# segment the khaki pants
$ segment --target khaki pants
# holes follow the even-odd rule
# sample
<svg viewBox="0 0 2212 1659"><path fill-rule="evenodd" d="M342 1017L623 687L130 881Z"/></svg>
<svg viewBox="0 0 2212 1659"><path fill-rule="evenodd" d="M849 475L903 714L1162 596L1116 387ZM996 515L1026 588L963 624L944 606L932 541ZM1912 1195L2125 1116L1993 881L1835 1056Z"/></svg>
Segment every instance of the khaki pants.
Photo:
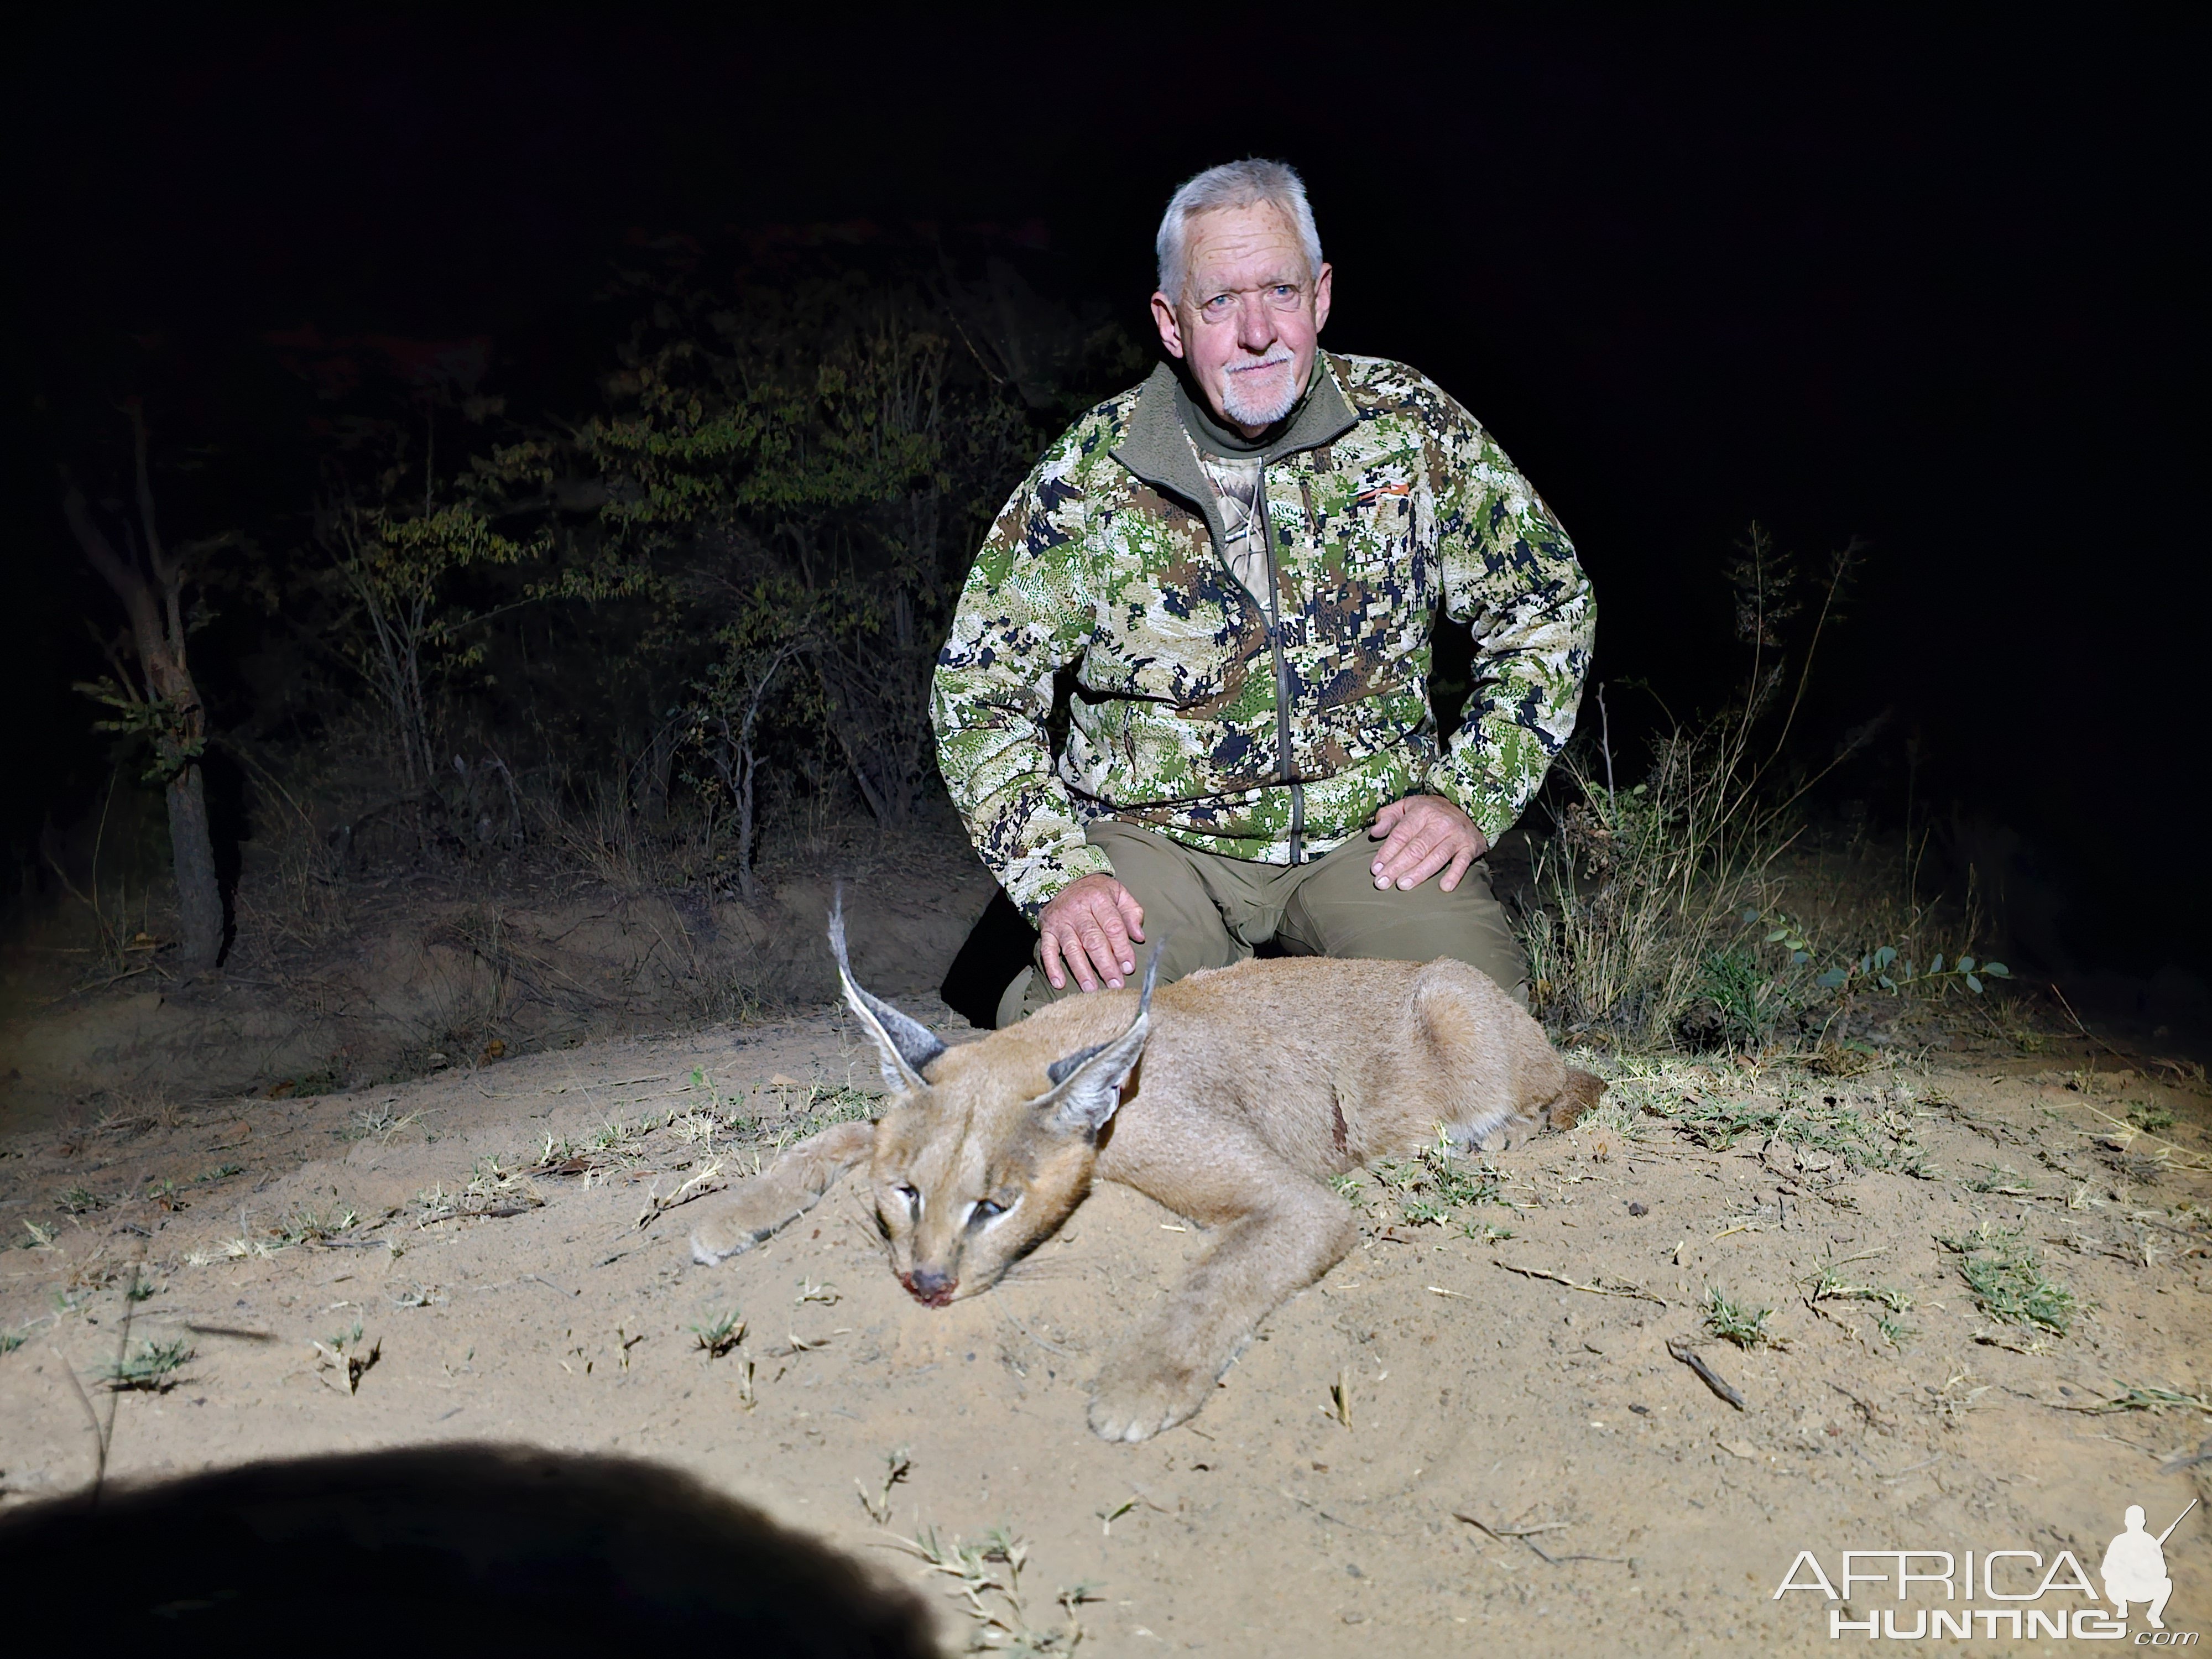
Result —
<svg viewBox="0 0 2212 1659"><path fill-rule="evenodd" d="M1316 860L1295 867L1243 860L1196 850L1151 831L1109 821L1091 823L1086 838L1107 854L1116 877L1143 907L1146 940L1166 942L1159 969L1163 983L1205 968L1225 967L1250 957L1255 945L1276 939L1287 954L1419 961L1450 957L1482 970L1526 1006L1527 961L1492 890L1487 867L1478 860L1450 894L1441 891L1435 876L1411 891L1376 889L1370 868L1380 842L1361 834ZM1072 972L1064 988L1055 991L1042 970L1041 948L1031 966L1017 975L1000 1000L996 1023L1002 1029L1057 1000L1081 993ZM1142 972L1150 944L1138 947L1138 973Z"/></svg>

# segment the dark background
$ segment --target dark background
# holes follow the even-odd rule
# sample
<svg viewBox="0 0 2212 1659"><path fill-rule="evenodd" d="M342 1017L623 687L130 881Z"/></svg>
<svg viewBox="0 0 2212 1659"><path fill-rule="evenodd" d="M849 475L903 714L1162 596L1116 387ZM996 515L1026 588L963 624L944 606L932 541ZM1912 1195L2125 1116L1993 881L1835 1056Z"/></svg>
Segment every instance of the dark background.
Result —
<svg viewBox="0 0 2212 1659"><path fill-rule="evenodd" d="M551 400L581 389L591 296L635 234L864 221L909 233L987 224L1038 250L1033 279L1068 301L1110 300L1141 328L1157 214L1173 185L1205 164L1255 152L1304 169L1339 283L1328 344L1415 362L1489 423L1569 527L1600 587L1603 679L1647 679L1680 707L1718 697L1735 669L1720 566L1750 519L1812 558L1862 536L1870 556L1822 678L1816 733L1893 712L1836 788L1894 830L1908 778L1942 855L1997 866L2014 890L2021 945L2052 968L2198 971L2209 909L2200 868L2198 392L2204 383L2201 30L2100 12L2058 27L1994 11L1943 22L1856 11L1820 21L1503 21L1440 30L1352 9L1309 28L1259 15L1188 13L1182 36L1103 13L1064 23L804 29L538 16L161 24L98 12L23 37L12 72L14 524L0 635L9 848L83 805L91 710L67 685L96 666L80 619L100 605L60 521L53 465L118 337L155 342L196 434L256 463L226 473L242 515L308 489L264 336L290 328L493 340L495 386Z"/></svg>

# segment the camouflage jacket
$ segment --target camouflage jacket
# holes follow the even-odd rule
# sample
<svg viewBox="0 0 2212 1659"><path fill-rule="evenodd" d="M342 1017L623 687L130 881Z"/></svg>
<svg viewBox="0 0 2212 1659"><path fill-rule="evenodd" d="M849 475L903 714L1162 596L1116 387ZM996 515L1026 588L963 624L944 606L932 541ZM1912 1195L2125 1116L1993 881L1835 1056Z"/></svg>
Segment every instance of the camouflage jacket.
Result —
<svg viewBox="0 0 2212 1659"><path fill-rule="evenodd" d="M1278 864L1310 860L1360 831L1384 803L1419 792L1453 799L1492 841L1516 820L1571 731L1594 636L1594 599L1565 533L1489 435L1459 404L1418 372L1385 360L1322 354L1311 391L1285 432L1264 451L1261 483L1273 591L1248 591L1224 562L1218 501L1177 412L1170 370L1090 410L1047 453L997 518L975 562L935 673L931 708L944 778L982 857L1029 915L1070 882L1111 866L1083 836L1086 822L1110 817L1224 855ZM1476 682L1461 726L1441 751L1426 690L1437 598L1477 635ZM1057 670L1077 665L1070 733L1055 773L1046 732Z"/></svg>

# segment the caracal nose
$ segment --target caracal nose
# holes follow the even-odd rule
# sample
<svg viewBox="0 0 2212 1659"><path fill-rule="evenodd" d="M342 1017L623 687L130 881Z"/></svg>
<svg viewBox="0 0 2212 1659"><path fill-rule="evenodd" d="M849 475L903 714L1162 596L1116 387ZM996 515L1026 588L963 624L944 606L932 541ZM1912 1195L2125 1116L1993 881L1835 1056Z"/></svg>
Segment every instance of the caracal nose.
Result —
<svg viewBox="0 0 2212 1659"><path fill-rule="evenodd" d="M955 1276L941 1270L927 1267L915 1267L905 1277L906 1286L917 1299L932 1305L940 1305L950 1299L957 1283Z"/></svg>

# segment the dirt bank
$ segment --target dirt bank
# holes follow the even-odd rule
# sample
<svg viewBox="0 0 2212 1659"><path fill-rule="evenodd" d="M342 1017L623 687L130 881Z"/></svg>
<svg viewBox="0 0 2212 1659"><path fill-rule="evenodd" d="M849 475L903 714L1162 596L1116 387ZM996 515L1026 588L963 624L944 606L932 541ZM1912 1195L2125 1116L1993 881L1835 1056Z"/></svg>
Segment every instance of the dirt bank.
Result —
<svg viewBox="0 0 2212 1659"><path fill-rule="evenodd" d="M2131 1502L2161 1527L2203 1487L2203 1470L2171 1463L2212 1434L2206 1385L2207 1103L2201 1091L2063 1052L1914 1054L1846 1079L1735 1062L1613 1067L1633 1128L1546 1139L1466 1176L1485 1197L1446 1203L1414 1164L1365 1182L1366 1236L1347 1261L1273 1318L1195 1423L1137 1448L1105 1446L1084 1428L1084 1382L1114 1337L1206 1247L1203 1235L1126 1190L1103 1188L1016 1279L948 1310L920 1308L890 1280L851 1182L769 1246L714 1270L687 1260L688 1198L718 1188L810 1115L850 1107L875 1070L840 1013L755 1028L591 1042L379 1089L151 1112L12 1136L0 1152L0 1332L6 1500L72 1490L91 1477L94 1441L70 1370L114 1413L110 1471L123 1477L304 1450L488 1437L665 1458L903 1577L941 1588L947 1644L1082 1630L1097 1652L1462 1653L1477 1636L1523 1652L1825 1650L1827 1604L1816 1594L1771 1596L1800 1549L1835 1571L1843 1548L2068 1549L2092 1566ZM1953 1248L1984 1223L2033 1255L2063 1334L1984 1312ZM2199 1509L2167 1542L2178 1630L2212 1620L2212 1535ZM120 1395L102 1389L136 1274L129 1357L191 1356ZM1764 1321L1771 1342L1741 1351L1705 1332L1707 1285ZM1745 1403L1732 1408L1669 1351L1685 1340ZM956 1042L975 1036L939 1005L907 997ZM1028 1552L1014 1586L994 1528ZM2133 1391L2142 1409L2091 1410Z"/></svg>

